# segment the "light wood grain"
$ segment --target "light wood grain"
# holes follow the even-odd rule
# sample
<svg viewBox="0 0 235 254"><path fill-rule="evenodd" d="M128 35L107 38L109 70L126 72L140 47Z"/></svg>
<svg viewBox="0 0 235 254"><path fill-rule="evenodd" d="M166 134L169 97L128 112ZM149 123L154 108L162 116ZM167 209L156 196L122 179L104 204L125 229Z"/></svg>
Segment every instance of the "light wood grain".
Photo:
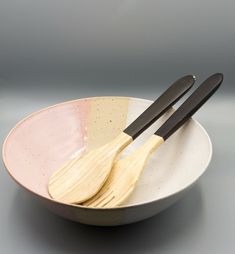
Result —
<svg viewBox="0 0 235 254"><path fill-rule="evenodd" d="M101 189L96 195L89 200L83 203L84 206L101 208L104 207L114 207L120 205L132 192L146 164L148 159L152 152L160 146L164 141L162 137L156 135L152 135L146 143L129 155L115 163L109 176L103 187Z"/></svg>
<svg viewBox="0 0 235 254"><path fill-rule="evenodd" d="M122 131L116 138L109 143L86 154L82 158L76 157L67 163L60 169L53 174L50 178L48 186L48 190L51 196L55 199L62 202L69 203L80 203L90 198L96 194L100 189L106 180L110 172L112 167L115 160L119 154L127 145L133 141L131 137Z"/></svg>

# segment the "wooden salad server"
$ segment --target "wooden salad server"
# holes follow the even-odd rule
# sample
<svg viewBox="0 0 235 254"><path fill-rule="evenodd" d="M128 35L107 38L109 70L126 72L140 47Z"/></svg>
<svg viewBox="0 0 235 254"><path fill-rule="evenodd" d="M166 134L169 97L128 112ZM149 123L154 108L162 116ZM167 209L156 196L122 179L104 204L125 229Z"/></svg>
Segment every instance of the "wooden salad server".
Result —
<svg viewBox="0 0 235 254"><path fill-rule="evenodd" d="M48 190L52 198L65 203L80 203L94 196L100 189L106 180L110 172L114 162L122 150L136 138L153 123L159 118L173 105L191 88L195 81L195 77L191 75L187 75L178 80L174 83L153 103L132 123L122 132L110 142L98 148L86 153L82 157L78 156L68 162L58 170L50 177L48 185Z"/></svg>
<svg viewBox="0 0 235 254"><path fill-rule="evenodd" d="M99 192L89 200L83 203L85 206L101 208L109 208L117 206L121 204L132 192L150 155L168 138L184 124L216 91L219 87L223 80L223 74L218 73L211 76L199 86L185 102L176 110L160 128L156 131L154 135L149 138L146 143L145 143L136 150L124 158L115 163L107 180Z"/></svg>

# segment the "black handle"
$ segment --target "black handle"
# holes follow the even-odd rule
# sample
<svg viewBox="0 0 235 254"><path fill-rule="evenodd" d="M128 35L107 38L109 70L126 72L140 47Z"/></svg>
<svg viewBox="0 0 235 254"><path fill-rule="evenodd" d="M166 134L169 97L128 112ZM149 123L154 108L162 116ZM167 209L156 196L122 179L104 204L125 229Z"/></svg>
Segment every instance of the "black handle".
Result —
<svg viewBox="0 0 235 254"><path fill-rule="evenodd" d="M191 95L169 118L156 132L155 135L161 136L164 140L165 140L183 125L201 106L212 96L219 87L221 84L223 80L223 74L219 73L216 73L203 82Z"/></svg>
<svg viewBox="0 0 235 254"><path fill-rule="evenodd" d="M123 131L134 139L133 140L136 138L145 130L159 118L173 105L192 87L195 81L195 77L191 75L187 75L176 81L153 103L133 122Z"/></svg>

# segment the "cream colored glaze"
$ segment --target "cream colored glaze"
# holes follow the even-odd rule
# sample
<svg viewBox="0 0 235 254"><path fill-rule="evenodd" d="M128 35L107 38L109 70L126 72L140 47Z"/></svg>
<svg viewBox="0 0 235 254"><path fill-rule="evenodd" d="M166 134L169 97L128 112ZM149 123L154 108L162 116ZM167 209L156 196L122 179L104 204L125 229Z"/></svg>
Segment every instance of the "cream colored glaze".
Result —
<svg viewBox="0 0 235 254"><path fill-rule="evenodd" d="M128 112L129 98L106 97L108 98L100 98L94 99L90 101L89 112L87 123L87 127L85 140L86 144L86 150L89 151L99 147L109 142L117 136L124 129L126 125L126 121Z"/></svg>
<svg viewBox="0 0 235 254"><path fill-rule="evenodd" d="M83 139L85 143L86 149L83 153L75 153L70 162L70 160L59 169L51 175L48 185L48 189L51 196L52 197L63 202L73 203L77 203L85 201L97 192L107 178L113 163L116 157L123 148L132 141L132 138L126 134L122 132L126 124L129 102L129 98L120 98L108 97L106 98L97 98L90 100L87 108L88 115Z"/></svg>

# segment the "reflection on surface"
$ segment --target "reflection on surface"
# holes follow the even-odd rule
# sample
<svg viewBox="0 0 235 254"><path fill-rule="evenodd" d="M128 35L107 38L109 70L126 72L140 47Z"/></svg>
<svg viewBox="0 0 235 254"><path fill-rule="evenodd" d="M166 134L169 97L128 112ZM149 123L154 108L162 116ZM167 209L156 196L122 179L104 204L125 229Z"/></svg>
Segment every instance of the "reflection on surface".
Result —
<svg viewBox="0 0 235 254"><path fill-rule="evenodd" d="M153 250L156 252L162 250L167 250L171 246L173 242L179 242L180 245L187 239L187 235L191 235L203 222L203 201L201 193L200 186L196 184L183 199L170 208L156 216L144 221L138 223L116 227L102 227L88 226L65 220L53 214L46 209L36 200L27 193L20 189L16 192L14 201L12 204L11 214L8 214L15 225L15 234L22 238L21 232L24 232L24 239L31 241L27 243L36 246L42 251L54 250L55 252L62 251L72 253L76 253L84 251L95 253L129 253L141 253Z"/></svg>

